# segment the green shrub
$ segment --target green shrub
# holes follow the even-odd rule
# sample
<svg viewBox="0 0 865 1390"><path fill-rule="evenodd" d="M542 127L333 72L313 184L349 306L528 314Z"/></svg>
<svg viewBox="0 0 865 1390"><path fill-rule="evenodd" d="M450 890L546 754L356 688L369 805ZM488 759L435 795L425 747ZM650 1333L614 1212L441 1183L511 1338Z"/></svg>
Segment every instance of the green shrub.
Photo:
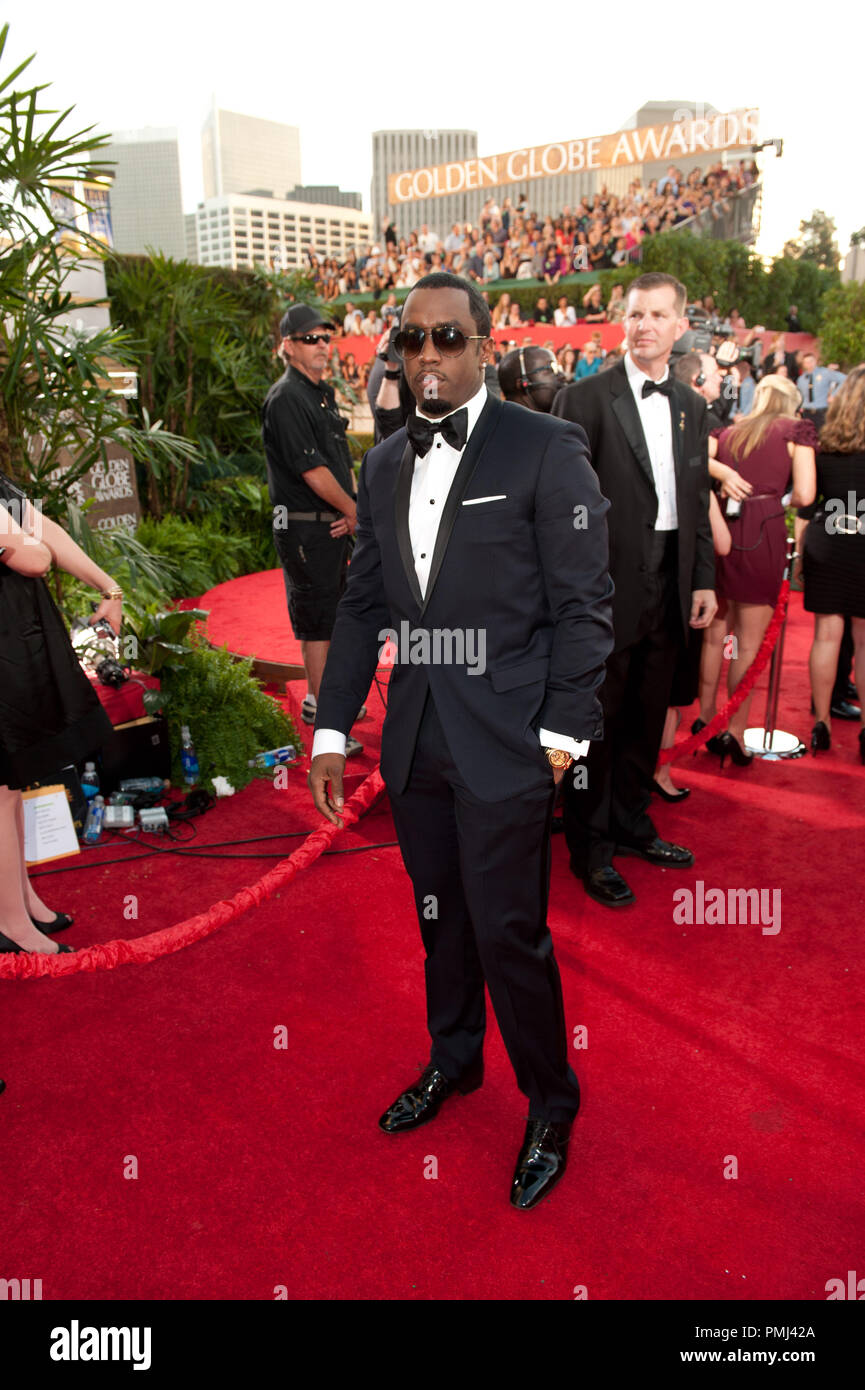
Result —
<svg viewBox="0 0 865 1390"><path fill-rule="evenodd" d="M365 453L374 446L374 435L367 433L348 433L347 438L353 463L359 465L362 460Z"/></svg>
<svg viewBox="0 0 865 1390"><path fill-rule="evenodd" d="M821 336L822 360L827 363L837 361L845 372L865 361L865 283L852 282L831 290L824 301L824 315Z"/></svg>
<svg viewBox="0 0 865 1390"><path fill-rule="evenodd" d="M248 764L261 751L291 744L301 753L303 746L288 715L272 697L268 696L251 676L252 660L235 661L226 648L212 649L200 637L192 636L193 648L178 664L166 668L162 680L172 757L172 782L182 786L183 778L180 758L182 725L189 726L199 763L201 784L212 791L214 776L225 776L237 791L244 787L257 775L273 778L273 771L250 768Z"/></svg>
<svg viewBox="0 0 865 1390"><path fill-rule="evenodd" d="M217 512L194 521L171 515L157 521L149 517L142 519L137 532L137 539L153 554L165 557L175 564L179 573L178 588L168 598L198 597L214 586L254 569L252 538L231 528L225 528Z"/></svg>

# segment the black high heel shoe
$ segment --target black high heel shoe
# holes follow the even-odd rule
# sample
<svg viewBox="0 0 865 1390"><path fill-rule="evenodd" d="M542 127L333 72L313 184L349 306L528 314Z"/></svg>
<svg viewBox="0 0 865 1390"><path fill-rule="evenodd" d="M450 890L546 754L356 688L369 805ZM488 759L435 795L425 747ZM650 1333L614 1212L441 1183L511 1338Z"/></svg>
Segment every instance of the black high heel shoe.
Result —
<svg viewBox="0 0 865 1390"><path fill-rule="evenodd" d="M18 944L0 933L0 954L5 953L22 954L39 954L35 952L29 952ZM42 953L45 954L75 953L76 948L67 944L58 944L57 953Z"/></svg>
<svg viewBox="0 0 865 1390"><path fill-rule="evenodd" d="M708 739L705 745L707 751L719 757L722 752L721 736L717 735ZM707 722L698 717L693 723L691 727L691 733L696 734L706 727Z"/></svg>
<svg viewBox="0 0 865 1390"><path fill-rule="evenodd" d="M45 923L41 922L31 914L28 914L33 925L44 934L49 935L69 928L74 923L74 918L68 914L62 913L57 913L51 922Z"/></svg>
<svg viewBox="0 0 865 1390"><path fill-rule="evenodd" d="M831 747L831 736L829 730L823 721L817 721L814 725L811 732L811 747L812 755L816 755L817 751L828 751Z"/></svg>
<svg viewBox="0 0 865 1390"><path fill-rule="evenodd" d="M720 746L721 767L723 768L725 759L729 756L734 764L741 767L748 766L753 762L754 755L743 750L736 739L728 730L718 737L718 742Z"/></svg>
<svg viewBox="0 0 865 1390"><path fill-rule="evenodd" d="M678 789L676 793L671 793L654 779L652 779L652 790L664 800L669 803L674 803L682 801L690 795L690 789L684 788Z"/></svg>
<svg viewBox="0 0 865 1390"><path fill-rule="evenodd" d="M865 727L859 732L859 746L860 760L863 765L865 765Z"/></svg>

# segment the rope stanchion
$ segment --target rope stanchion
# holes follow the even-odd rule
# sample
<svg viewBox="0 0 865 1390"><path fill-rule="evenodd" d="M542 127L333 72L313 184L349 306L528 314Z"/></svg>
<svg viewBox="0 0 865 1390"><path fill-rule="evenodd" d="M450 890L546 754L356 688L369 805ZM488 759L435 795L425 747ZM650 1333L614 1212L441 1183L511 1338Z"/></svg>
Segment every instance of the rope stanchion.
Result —
<svg viewBox="0 0 865 1390"><path fill-rule="evenodd" d="M83 971L110 970L124 964L146 964L194 944L270 898L298 874L312 865L329 846L340 831L338 827L326 821L321 827L311 832L297 849L251 885L242 889L230 899L215 903L203 913L143 937L130 940L120 939L69 954L24 953L0 955L0 979L68 976ZM344 827L356 823L368 810L385 787L377 766L346 803L343 815Z"/></svg>
<svg viewBox="0 0 865 1390"><path fill-rule="evenodd" d="M757 680L769 661L783 629L790 592L790 581L786 577L781 585L777 602L760 647L746 673L725 705L704 728L668 749L662 750L658 759L659 765L670 763L702 746L712 737L726 729L730 718L752 691Z"/></svg>

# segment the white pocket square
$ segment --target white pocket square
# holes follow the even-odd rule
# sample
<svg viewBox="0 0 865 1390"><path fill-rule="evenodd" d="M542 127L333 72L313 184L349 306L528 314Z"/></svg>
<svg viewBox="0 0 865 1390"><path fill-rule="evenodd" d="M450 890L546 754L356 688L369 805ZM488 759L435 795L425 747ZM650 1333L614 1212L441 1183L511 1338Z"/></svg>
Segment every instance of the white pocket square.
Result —
<svg viewBox="0 0 865 1390"><path fill-rule="evenodd" d="M507 495L503 494L498 495L463 500L462 505L475 505L480 503L489 502L497 500L506 500Z"/></svg>

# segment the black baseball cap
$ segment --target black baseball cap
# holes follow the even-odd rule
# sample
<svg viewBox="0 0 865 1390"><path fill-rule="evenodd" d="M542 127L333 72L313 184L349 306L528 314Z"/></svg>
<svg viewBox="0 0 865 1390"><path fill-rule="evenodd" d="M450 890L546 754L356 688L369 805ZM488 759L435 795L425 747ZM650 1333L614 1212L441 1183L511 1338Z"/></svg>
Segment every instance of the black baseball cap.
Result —
<svg viewBox="0 0 865 1390"><path fill-rule="evenodd" d="M289 338L306 333L317 327L324 327L332 332L336 332L336 325L323 317L319 311L308 305L301 303L295 303L290 306L283 316L280 322L280 330L282 338Z"/></svg>

